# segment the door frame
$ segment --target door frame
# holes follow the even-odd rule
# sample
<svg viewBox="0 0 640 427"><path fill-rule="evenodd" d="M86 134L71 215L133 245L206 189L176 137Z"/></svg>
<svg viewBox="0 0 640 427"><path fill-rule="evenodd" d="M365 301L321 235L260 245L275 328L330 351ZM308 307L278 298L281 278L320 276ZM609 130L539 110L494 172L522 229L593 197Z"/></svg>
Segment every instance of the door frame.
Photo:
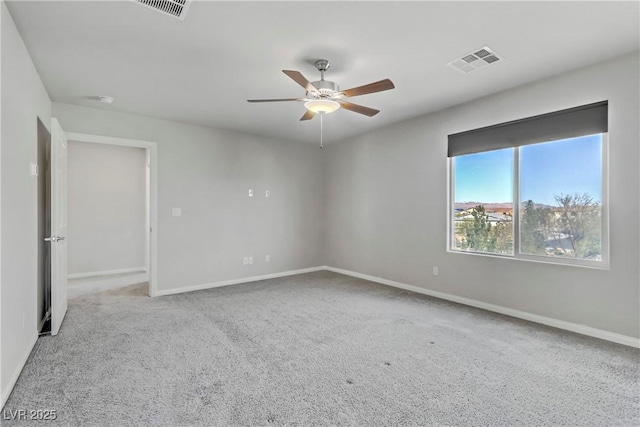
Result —
<svg viewBox="0 0 640 427"><path fill-rule="evenodd" d="M149 279L149 296L154 297L158 295L157 278L157 237L158 233L157 220L157 162L158 156L157 152L158 148L156 142L112 137L80 133L67 132L66 134L68 141L94 143L139 148L145 149L146 161L146 189L145 193L146 205L146 218L145 241L149 244L145 244L145 262Z"/></svg>

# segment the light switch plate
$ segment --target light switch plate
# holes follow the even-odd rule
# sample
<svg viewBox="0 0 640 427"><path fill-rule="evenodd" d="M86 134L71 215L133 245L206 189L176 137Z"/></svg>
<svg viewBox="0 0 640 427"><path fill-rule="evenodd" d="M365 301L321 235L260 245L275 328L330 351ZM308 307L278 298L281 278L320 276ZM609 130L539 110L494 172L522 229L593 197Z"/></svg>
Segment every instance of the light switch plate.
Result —
<svg viewBox="0 0 640 427"><path fill-rule="evenodd" d="M249 197L253 197L253 190L251 189L248 190L248 195Z"/></svg>
<svg viewBox="0 0 640 427"><path fill-rule="evenodd" d="M265 197L268 197L266 198L270 197L270 190L266 190L265 193Z"/></svg>
<svg viewBox="0 0 640 427"><path fill-rule="evenodd" d="M37 177L39 169L37 164L32 162L30 164L30 176L35 177Z"/></svg>
<svg viewBox="0 0 640 427"><path fill-rule="evenodd" d="M172 208L172 216L175 217L180 217L181 215L181 208Z"/></svg>

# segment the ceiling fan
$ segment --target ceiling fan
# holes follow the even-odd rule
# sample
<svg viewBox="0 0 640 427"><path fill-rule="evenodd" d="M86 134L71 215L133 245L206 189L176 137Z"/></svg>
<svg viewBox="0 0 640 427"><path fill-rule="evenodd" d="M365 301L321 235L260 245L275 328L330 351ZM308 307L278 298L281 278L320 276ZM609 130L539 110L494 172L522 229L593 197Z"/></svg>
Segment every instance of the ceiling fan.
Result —
<svg viewBox="0 0 640 427"><path fill-rule="evenodd" d="M302 98L267 99L252 99L247 101L251 103L268 102L298 101L303 102L307 110L300 120L303 121L312 119L317 114L322 115L332 113L342 108L371 117L380 112L378 110L352 103L344 100L345 98L389 90L395 87L391 80L387 79L382 80L365 85L341 91L337 83L330 81L324 79L324 73L329 69L330 65L329 61L323 59L315 61L314 65L321 75L321 79L310 83L300 72L291 70L283 70L283 72L306 90L306 97Z"/></svg>

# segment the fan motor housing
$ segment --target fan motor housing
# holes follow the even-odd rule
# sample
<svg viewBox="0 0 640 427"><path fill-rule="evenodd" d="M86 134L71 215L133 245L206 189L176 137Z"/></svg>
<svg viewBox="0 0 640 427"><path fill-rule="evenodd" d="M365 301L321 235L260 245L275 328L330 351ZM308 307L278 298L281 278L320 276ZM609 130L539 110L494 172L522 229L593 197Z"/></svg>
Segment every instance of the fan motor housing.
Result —
<svg viewBox="0 0 640 427"><path fill-rule="evenodd" d="M317 89L321 97L332 97L335 93L339 92L339 86L335 82L324 80L317 81L311 82L313 86ZM308 96L316 96L314 93L308 92L307 93Z"/></svg>

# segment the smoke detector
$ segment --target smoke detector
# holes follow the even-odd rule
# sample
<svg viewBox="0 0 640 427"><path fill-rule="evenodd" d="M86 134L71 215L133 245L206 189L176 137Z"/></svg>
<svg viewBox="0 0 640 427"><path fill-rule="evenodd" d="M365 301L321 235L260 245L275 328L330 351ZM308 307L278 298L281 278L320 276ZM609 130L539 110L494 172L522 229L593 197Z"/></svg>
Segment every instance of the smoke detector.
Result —
<svg viewBox="0 0 640 427"><path fill-rule="evenodd" d="M112 104L114 100L114 98L110 96L98 96L99 101L100 101L107 104Z"/></svg>
<svg viewBox="0 0 640 427"><path fill-rule="evenodd" d="M447 64L451 67L465 74L467 74L476 70L504 59L492 49L486 46L485 46L466 54L459 58L454 60Z"/></svg>
<svg viewBox="0 0 640 427"><path fill-rule="evenodd" d="M131 0L137 3L156 10L161 12L164 14L183 20L190 4L190 1L186 0Z"/></svg>

